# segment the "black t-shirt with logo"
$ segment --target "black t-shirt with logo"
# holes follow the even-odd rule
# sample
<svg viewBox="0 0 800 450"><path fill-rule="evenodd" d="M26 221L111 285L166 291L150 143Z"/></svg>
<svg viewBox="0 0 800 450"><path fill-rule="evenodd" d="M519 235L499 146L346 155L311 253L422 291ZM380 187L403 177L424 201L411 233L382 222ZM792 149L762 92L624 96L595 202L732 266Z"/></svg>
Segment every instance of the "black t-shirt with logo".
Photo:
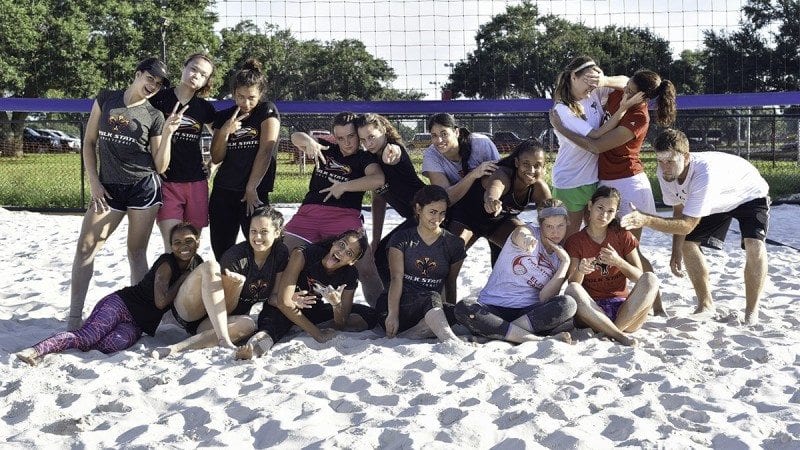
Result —
<svg viewBox="0 0 800 450"><path fill-rule="evenodd" d="M206 100L194 95L188 103L188 109L183 115L180 125L173 135L172 139L170 163L163 177L167 182L192 182L206 179L202 156L201 137L204 125L214 123L216 112L213 106ZM173 89L163 89L150 99L150 103L167 117L171 114L178 100ZM179 110L186 106L182 104L178 106Z"/></svg>
<svg viewBox="0 0 800 450"><path fill-rule="evenodd" d="M239 273L245 276L245 283L242 289L237 305L229 315L240 315L249 314L250 310L255 303L267 301L274 288L277 274L285 270L288 260L288 250L281 240L276 240L273 244L267 259L260 269L256 264L252 248L247 241L240 242L227 250L220 260L220 267L222 271L226 269L231 272Z"/></svg>
<svg viewBox="0 0 800 450"><path fill-rule="evenodd" d="M273 117L281 120L276 106L271 102L260 102L241 123L241 128L228 137L226 155L221 164L214 179L214 186L217 187L240 192L244 192L258 151L261 131L261 125L264 120ZM257 189L260 194L269 192L273 190L276 173L276 166L275 153L270 151L272 160L268 170ZM222 128L226 121L230 119L236 109L236 105L217 113L213 126L214 130Z"/></svg>
<svg viewBox="0 0 800 450"><path fill-rule="evenodd" d="M361 210L364 192L346 192L338 199L332 196L327 201L323 201L328 194L318 192L322 189L329 188L332 184L330 180L345 182L363 177L367 166L378 162L376 157L367 151L359 150L352 155L344 156L338 144L332 144L326 141L319 141L323 146L327 146L328 150L323 150L322 153L326 160L326 164L316 166L309 182L309 190L304 199L302 204L316 204Z"/></svg>
<svg viewBox="0 0 800 450"><path fill-rule="evenodd" d="M322 261L329 251L331 247L315 244L310 244L300 248L303 253L305 260L305 264L298 277L296 285L298 290L305 290L312 294L317 294L318 301L322 301L320 295L315 293L313 289L314 282L318 283L324 286L331 286L336 289L341 285L345 285L345 290L355 290L358 284L358 272L355 266L350 265L342 267L331 274L327 272L322 263Z"/></svg>

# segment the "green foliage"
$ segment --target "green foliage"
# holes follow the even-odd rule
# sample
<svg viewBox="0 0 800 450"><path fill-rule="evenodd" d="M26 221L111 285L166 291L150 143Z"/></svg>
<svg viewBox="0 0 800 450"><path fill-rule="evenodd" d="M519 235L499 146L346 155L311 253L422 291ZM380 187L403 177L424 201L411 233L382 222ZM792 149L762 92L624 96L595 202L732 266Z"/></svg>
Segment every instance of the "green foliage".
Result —
<svg viewBox="0 0 800 450"><path fill-rule="evenodd" d="M498 15L481 27L476 35L476 49L467 55L467 59L456 64L445 88L453 91L454 96L489 98L546 97L551 94L555 79L562 66L574 57L585 54L592 56L608 74L629 74L641 68L648 68L661 73L668 73L672 62L668 42L645 29L610 26L597 30L550 15L540 15L536 6L527 1L517 6L509 6L505 12Z"/></svg>
<svg viewBox="0 0 800 450"><path fill-rule="evenodd" d="M406 92L387 87L389 83L396 78L394 71L384 60L373 57L360 41L348 39L323 43L315 40L301 41L292 36L290 30L282 30L271 24L266 25L263 31L251 21L244 21L231 28L221 30L222 42L218 62L219 72L228 80L248 58L257 58L264 66L264 70L269 82L268 98L287 100L363 100L420 99L424 94L417 92ZM223 97L231 92L226 84L219 88L218 96Z"/></svg>
<svg viewBox="0 0 800 450"><path fill-rule="evenodd" d="M704 41L705 49L700 64L704 80L703 92L713 93L779 91L800 89L800 54L797 50L800 46L800 3L796 0L749 0L742 10L746 19L742 23L741 29L730 33L709 31L705 33Z"/></svg>

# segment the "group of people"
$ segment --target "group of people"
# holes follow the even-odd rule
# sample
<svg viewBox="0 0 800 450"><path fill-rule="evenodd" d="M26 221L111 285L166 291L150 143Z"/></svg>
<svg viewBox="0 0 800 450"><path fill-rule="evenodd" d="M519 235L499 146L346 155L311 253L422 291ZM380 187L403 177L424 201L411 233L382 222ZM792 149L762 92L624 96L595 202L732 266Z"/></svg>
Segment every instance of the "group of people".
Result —
<svg viewBox="0 0 800 450"><path fill-rule="evenodd" d="M275 181L280 116L274 104L264 98L267 82L258 62L250 59L229 81L235 105L218 113L204 97L211 90L215 64L202 52L186 58L179 84L170 87L166 66L154 57L141 61L127 90L98 93L87 124L83 152L92 196L79 236L73 267L68 329L16 354L33 366L46 354L72 348L112 352L131 347L145 332L152 336L168 309L190 336L183 341L151 351L159 359L181 351L218 345L231 348L239 359L262 355L295 325L321 343L331 338L335 330L365 330L380 326L389 338L400 336L459 340L451 325L459 323L476 335L518 343L553 336L570 342L573 327L588 327L628 346L636 343L629 334L641 328L650 312L667 315L659 296L659 281L638 245L643 226L674 235L670 269L682 276L684 264L698 296L698 314L714 309L701 245L719 246L733 217L739 221L746 255L746 322L755 322L766 273L765 241L769 214L768 186L754 167L740 158L722 153L690 154L685 134L667 127L654 142L664 202L675 209L669 219L656 214L653 195L639 155L649 126L648 104L653 100L659 126L670 127L676 118L675 86L648 69L630 76L606 76L590 57L577 57L558 75L550 119L559 138L559 150L552 172L552 193L546 180L546 153L538 142L527 139L502 159L490 139L459 126L451 114L437 113L427 120L433 143L423 153L421 180L397 129L383 115L340 113L332 120L333 144L298 131L290 141L316 163L303 204L288 222L268 203ZM131 285L102 298L84 322L83 307L96 253L126 215ZM481 236L493 245L491 276L476 298L458 298L457 278L467 250ZM212 128L211 159L218 167L210 194L200 149L201 132ZM147 271L146 249L154 221L164 237L165 252ZM372 244L363 225L362 202L366 191L372 191ZM197 253L201 230L209 225L213 257L204 262ZM386 205L392 207L405 220L383 236ZM517 216L532 206L538 210L537 222L525 223ZM367 304L353 302L359 280ZM255 321L249 314L256 303L263 305ZM247 240L236 244L240 229Z"/></svg>

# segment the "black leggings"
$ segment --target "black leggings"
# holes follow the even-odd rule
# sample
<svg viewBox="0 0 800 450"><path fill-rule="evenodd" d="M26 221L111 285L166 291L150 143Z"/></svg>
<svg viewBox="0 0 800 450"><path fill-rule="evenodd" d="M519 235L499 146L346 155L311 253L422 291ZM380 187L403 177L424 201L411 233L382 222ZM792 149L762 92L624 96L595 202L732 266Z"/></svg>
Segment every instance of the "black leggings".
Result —
<svg viewBox="0 0 800 450"><path fill-rule="evenodd" d="M456 319L474 334L485 336L494 339L505 340L511 322L524 316L528 319L532 333L544 337L574 328L573 319L577 309L577 304L571 296L559 295L543 303L538 303L532 306L524 308L507 308L489 305L484 305L474 300L466 300L458 303L455 308Z"/></svg>
<svg viewBox="0 0 800 450"><path fill-rule="evenodd" d="M216 260L220 260L225 252L236 243L239 230L241 230L244 237L248 239L250 217L247 213L245 202L241 201L244 196L244 191L237 191L214 187L209 200L209 218L211 246ZM259 198L265 206L269 205L269 193L258 192Z"/></svg>
<svg viewBox="0 0 800 450"><path fill-rule="evenodd" d="M263 308L258 317L258 330L267 332L275 343L277 342L289 332L294 323L288 318L277 308L264 303ZM333 308L330 304L318 300L311 308L305 309L301 309L302 314L310 321L316 325L322 323L334 320ZM361 317L367 323L367 329L373 329L379 320L376 311L368 306L354 303L352 306L351 315L355 314Z"/></svg>

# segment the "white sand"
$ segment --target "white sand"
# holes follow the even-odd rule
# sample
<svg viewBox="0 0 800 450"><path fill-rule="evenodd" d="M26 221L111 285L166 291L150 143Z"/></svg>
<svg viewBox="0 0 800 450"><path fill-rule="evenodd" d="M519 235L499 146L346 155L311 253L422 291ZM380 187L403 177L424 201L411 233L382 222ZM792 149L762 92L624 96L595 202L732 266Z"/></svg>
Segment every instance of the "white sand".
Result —
<svg viewBox="0 0 800 450"><path fill-rule="evenodd" d="M689 316L696 302L688 280L671 277L667 269L671 239L661 233L645 232L643 247L663 281L664 303L673 315L671 319L651 318L637 334L640 348L626 348L609 341L583 336L574 346L550 340L516 346L495 342L472 348L424 341L388 340L373 332L341 334L328 344L318 344L304 334L276 345L270 355L257 361L234 362L229 352L211 348L157 361L145 356L151 348L183 339L183 331L172 325L162 325L155 338L145 337L130 350L108 356L96 351L50 355L35 369L19 362L12 353L64 328L69 302L70 269L80 217L0 211L0 441L13 448L178 447L213 446L311 448L608 448L615 446L639 448L800 448L800 318L798 312L800 252L785 246L768 245L770 265L759 325L747 328L739 323L744 309L742 274L744 263L737 233L729 233L726 252L709 252L718 314L702 322ZM98 256L84 314L103 296L128 284L124 223ZM800 206L778 206L772 210L771 238L800 249ZM482 240L470 253L462 271L460 297L479 291L489 274L487 248ZM151 263L163 247L155 232L149 252ZM200 254L212 255L205 237ZM391 215L387 226L398 223L398 216Z"/></svg>

